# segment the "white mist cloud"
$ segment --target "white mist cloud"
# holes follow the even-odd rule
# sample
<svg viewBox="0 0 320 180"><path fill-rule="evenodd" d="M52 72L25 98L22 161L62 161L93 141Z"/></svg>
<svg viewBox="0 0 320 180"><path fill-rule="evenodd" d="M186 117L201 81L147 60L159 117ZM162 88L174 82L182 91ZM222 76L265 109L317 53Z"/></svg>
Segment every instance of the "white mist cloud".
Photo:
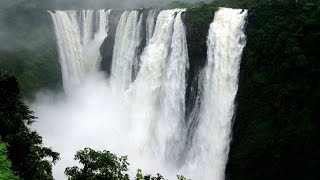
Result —
<svg viewBox="0 0 320 180"><path fill-rule="evenodd" d="M130 128L130 116L124 105L129 102L124 102L123 95L113 92L108 83L108 80L103 77L102 73L96 73L89 76L77 87L73 88L70 94L39 93L35 102L30 105L38 119L36 123L32 127L42 136L45 145L51 147L60 154L61 159L53 168L54 177L58 180L65 179L64 171L66 167L77 165L73 158L77 151L82 149L88 147L98 150L108 150L120 156L128 155L130 166L130 175L134 176L138 168L144 169L144 173L150 173L155 174L159 172L167 177L175 177L176 170L169 171L161 164L162 162L152 158L141 150L147 147L136 144L133 140L136 136Z"/></svg>
<svg viewBox="0 0 320 180"><path fill-rule="evenodd" d="M61 159L54 168L54 175L57 180L64 179L64 170L67 166L71 166L75 164L73 158L77 150L88 147L100 150L109 150L120 155L128 155L122 145L126 144L120 141L126 138L119 137L126 133L121 132L125 125L121 124L124 115L121 111L121 107L118 98L112 94L107 82L101 74L93 74L88 78L79 86L74 88L71 94L66 95L44 94L39 94L36 102L31 105L32 110L35 111L35 115L40 119L33 126L43 138L45 144L52 147L61 154Z"/></svg>

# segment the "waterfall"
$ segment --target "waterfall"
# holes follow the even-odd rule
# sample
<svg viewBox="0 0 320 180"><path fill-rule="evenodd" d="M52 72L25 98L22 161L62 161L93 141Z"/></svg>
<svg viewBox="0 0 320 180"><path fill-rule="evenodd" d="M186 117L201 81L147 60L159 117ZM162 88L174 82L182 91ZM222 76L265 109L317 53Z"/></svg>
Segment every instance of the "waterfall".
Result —
<svg viewBox="0 0 320 180"><path fill-rule="evenodd" d="M202 176L217 180L224 180L226 164L228 159L229 147L231 136L232 121L235 110L235 99L238 89L238 78L242 53L246 43L246 39L244 32L245 20L247 16L247 10L223 8L220 8L215 14L213 23L210 26L209 34L207 42L208 50L208 61L205 70L205 75L203 85L204 88L202 104L199 117L200 119L195 139L194 150L193 152L196 159L197 166L203 169Z"/></svg>
<svg viewBox="0 0 320 180"><path fill-rule="evenodd" d="M65 89L72 84L79 83L81 78L82 74L84 74L84 69L82 53L82 48L80 40L80 35L79 24L78 26L76 11L57 11L54 13L50 13L52 17L54 24L58 47L63 80L63 85Z"/></svg>
<svg viewBox="0 0 320 180"><path fill-rule="evenodd" d="M118 90L122 91L127 89L133 80L138 70L139 64L139 60L137 54L139 46L142 40L141 34L142 24L143 19L142 14L140 16L138 11L133 11L131 12L127 11L122 14L116 32L115 42L112 62L111 79L114 88L118 91Z"/></svg>
<svg viewBox="0 0 320 180"><path fill-rule="evenodd" d="M231 137L232 120L235 112L235 99L238 89L238 79L242 52L246 42L244 29L248 10L221 8L215 13L214 19L210 26L207 42L207 64L196 76L198 87L192 102L196 104L186 111L187 80L186 76L190 68L189 63L186 30L183 20L185 9L175 9L158 11L150 10L146 15L144 11L124 11L117 25L111 26L112 32L116 29L113 49L110 78L106 78L99 72L98 65L101 60L100 52L102 43L108 35L110 14L110 10L55 11L50 13L52 17L56 34L65 91L72 87L72 91L68 93L65 103L58 102L54 108L37 109L40 118L49 111L53 114L62 114L60 119L76 123L64 123L61 128L57 122L51 123L56 129L73 129L72 133L65 136L62 143L58 137L57 144L63 143L64 151L68 145L79 149L91 145L104 148L118 154L127 155L134 170L140 168L149 173L160 173L172 179L177 173L185 175L192 179L208 179L221 180L225 179L225 172L228 156ZM81 82L81 86L73 86Z"/></svg>
<svg viewBox="0 0 320 180"><path fill-rule="evenodd" d="M185 145L181 143L183 128L182 124L183 124L185 113L186 80L186 73L189 67L188 52L185 27L182 20L182 11L177 14L173 27L175 28L172 35L171 48L170 55L166 63L165 72L163 79L162 95L160 99L160 106L162 110L162 115L160 121L159 119L161 130L159 128L159 133L167 137L165 144L163 144L166 149L165 155L166 157L166 161L170 161L176 164Z"/></svg>
<svg viewBox="0 0 320 180"><path fill-rule="evenodd" d="M94 25L93 21L94 15L94 10L87 10L75 11L71 10L69 11L61 11L49 12L53 20L57 40L57 44L59 53L63 79L63 85L66 92L71 87L80 83L86 73L97 69L101 59L99 48L107 35L108 27L108 17L111 11L99 10L96 12L99 19L99 24L98 31L94 34Z"/></svg>
<svg viewBox="0 0 320 180"><path fill-rule="evenodd" d="M152 37L154 32L154 31L156 20L157 11L155 10L150 10L148 13L147 19L146 22L146 42L147 44Z"/></svg>
<svg viewBox="0 0 320 180"><path fill-rule="evenodd" d="M96 33L91 36L91 40L83 46L85 49L86 53L84 54L87 65L85 66L88 68L87 71L97 70L102 58L99 49L105 38L107 37L108 33L108 23L109 15L111 11L109 9L108 11L102 10L98 10L96 16L99 20ZM93 32L93 29L91 29L91 32ZM91 23L90 25L92 27L93 27Z"/></svg>
<svg viewBox="0 0 320 180"><path fill-rule="evenodd" d="M80 16L78 23L79 22L81 34L81 43L83 46L83 50L85 50L89 44L93 36L93 16L93 10L83 10L79 12Z"/></svg>
<svg viewBox="0 0 320 180"><path fill-rule="evenodd" d="M159 160L164 160L165 150L174 133L183 117L184 111L185 81L185 74L188 63L188 59L186 39L186 35L183 22L182 23L181 15L184 10L165 10L160 12L157 21L154 34L141 56L141 68L135 81L129 90L130 106L132 116L131 121L133 133L136 136L131 140L138 144L141 152L150 153L151 155L158 154Z"/></svg>

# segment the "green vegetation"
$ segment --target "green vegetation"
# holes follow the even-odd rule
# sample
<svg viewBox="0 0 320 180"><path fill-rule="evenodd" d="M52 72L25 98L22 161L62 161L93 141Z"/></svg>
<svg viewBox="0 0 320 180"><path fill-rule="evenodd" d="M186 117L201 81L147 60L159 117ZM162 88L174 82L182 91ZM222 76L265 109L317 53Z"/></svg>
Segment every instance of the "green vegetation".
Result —
<svg viewBox="0 0 320 180"><path fill-rule="evenodd" d="M207 57L207 48L206 44L209 27L212 21L214 16L214 12L217 10L217 6L211 6L201 3L200 2L199 6L195 6L192 8L187 9L185 14L184 21L186 26L189 61L190 65L189 71L187 75L188 80L187 81L186 106L186 119L190 119L189 116L192 115L192 109L198 104L196 97L200 95L200 92L198 92L198 86L199 76L201 72L205 65Z"/></svg>
<svg viewBox="0 0 320 180"><path fill-rule="evenodd" d="M48 12L35 10L31 8L26 8L22 6L13 6L2 11L0 22L2 26L1 32L5 32L0 37L0 41L4 44L0 48L0 71L4 72L5 71L16 75L20 83L23 97L27 98L31 98L36 94L34 93L42 89L48 89L55 90L61 87L62 83L58 55L56 51L53 29Z"/></svg>
<svg viewBox="0 0 320 180"><path fill-rule="evenodd" d="M320 4L300 1L298 3L280 2L264 3L250 7L247 30L247 42L242 61L240 86L238 98L238 112L235 120L234 131L234 142L232 143L229 164L229 171L231 178L235 180L258 179L301 179L310 180L319 178L318 168L320 165L319 126L318 112L320 95L320 45Z"/></svg>
<svg viewBox="0 0 320 180"><path fill-rule="evenodd" d="M237 98L238 110L235 119L233 138L227 170L227 179L237 180L304 179L319 179L319 173L317 169L320 165L320 147L318 142L319 132L318 111L320 95L320 85L319 81L320 73L320 33L320 6L319 1L310 0L296 1L278 0L263 1L253 0L235 1L219 0L210 4L188 9L185 18L190 62L191 66L188 86L194 86L193 80L198 80L195 76L200 72L199 68L204 65L207 51L205 42L209 25L213 19L213 13L219 6L239 8L248 8L249 14L246 31L247 37L247 43L242 60L239 93ZM192 98L192 94L186 98Z"/></svg>
<svg viewBox="0 0 320 180"><path fill-rule="evenodd" d="M19 83L15 77L6 73L0 74L0 125L0 179L16 180L20 179L45 180L53 180L52 171L52 166L59 158L59 153L55 152L50 148L44 147L42 143L42 138L34 131L30 130L29 126L33 123L35 118L30 110L21 100L20 95ZM127 156L124 156L119 158L114 154L108 151L96 151L86 147L84 150L78 151L75 157L83 166L82 168L74 167L66 168L65 173L70 180L102 180L106 179L113 180L129 180ZM149 175L143 175L141 170L138 170L136 179L142 180L165 180L159 173L155 176ZM182 176L177 176L178 180L187 180Z"/></svg>
<svg viewBox="0 0 320 180"><path fill-rule="evenodd" d="M79 161L82 165L82 169L76 166L66 168L65 173L68 177L69 180L129 180L129 176L127 173L129 164L127 161L127 156L118 157L114 154L108 151L96 151L90 148L86 148L77 152L74 159ZM155 176L149 175L143 175L142 171L138 168L135 180L165 180L164 177L159 174ZM184 177L178 174L177 179L180 180L188 180Z"/></svg>
<svg viewBox="0 0 320 180"><path fill-rule="evenodd" d="M84 167L81 169L77 167L72 167L66 168L65 173L68 177L69 180L75 180L79 179L84 180L94 179L123 180L129 180L129 175L125 173L128 169L129 164L127 161L127 157L125 156L119 158L115 155L107 151L96 151L89 148L86 148L77 152L74 159L79 161Z"/></svg>
<svg viewBox="0 0 320 180"><path fill-rule="evenodd" d="M7 74L0 74L0 125L0 139L7 144L8 156L12 164L12 170L22 179L45 180L53 180L51 169L52 169L52 164L56 162L59 158L59 154L46 147L43 147L42 142L42 138L28 127L33 123L35 118L27 106L21 101L18 81L15 77Z"/></svg>
<svg viewBox="0 0 320 180"><path fill-rule="evenodd" d="M6 145L2 142L0 140L0 179L7 180L7 179L14 180L18 180L19 178L15 175L11 169L11 163L7 156L7 152Z"/></svg>

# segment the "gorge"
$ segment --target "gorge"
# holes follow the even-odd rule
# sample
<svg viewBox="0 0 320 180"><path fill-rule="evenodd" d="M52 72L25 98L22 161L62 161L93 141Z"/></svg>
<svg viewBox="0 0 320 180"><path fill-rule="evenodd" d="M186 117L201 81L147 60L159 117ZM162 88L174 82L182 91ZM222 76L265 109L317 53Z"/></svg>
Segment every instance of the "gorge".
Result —
<svg viewBox="0 0 320 180"><path fill-rule="evenodd" d="M72 157L67 152L89 146L101 149L107 149L116 153L129 155L133 168L141 168L151 173L159 172L172 179L178 172L192 179L212 179L221 180L225 179L225 169L227 164L232 124L235 108L235 99L238 88L238 80L242 51L246 42L244 31L246 21L247 11L241 9L219 8L210 27L207 43L208 49L207 63L199 72L199 82L192 88L198 88L200 93L192 95L197 104L187 105L188 101L186 97L190 67L189 60L185 25L183 21L185 9L138 11L127 11L123 12L118 22L115 34L108 33L113 10L101 10L61 11L49 12L53 20L56 34L63 80L63 85L66 95L62 99L56 100L43 99L32 107L37 115L42 121L36 124L36 128L43 137L46 144L61 152L61 160L55 169L55 175L58 179L63 178L63 171L66 165L72 165ZM100 47L106 36L115 36L114 44L108 44L104 46L114 46L111 62L107 63L100 63L104 59L99 51L104 50ZM106 77L101 69L100 64L110 64L110 75ZM57 124L52 118L54 114L58 121L64 121ZM193 108L187 116L186 106ZM150 168L151 162L155 166Z"/></svg>
<svg viewBox="0 0 320 180"><path fill-rule="evenodd" d="M161 0L126 0L122 1L106 0L20 0L16 1L2 0L0 4L0 169L0 179L26 179L45 180L73 178L80 179L106 179L105 170L111 167L116 175L113 179L119 179L118 172L122 171L124 179L151 179L159 173L166 179L177 179L177 175L184 175L187 179L266 180L274 179L309 180L319 179L320 156L318 111L320 95L320 45L320 2L316 0L267 0L222 0L188 3L184 1L167 3ZM85 167L91 160L96 162Z"/></svg>

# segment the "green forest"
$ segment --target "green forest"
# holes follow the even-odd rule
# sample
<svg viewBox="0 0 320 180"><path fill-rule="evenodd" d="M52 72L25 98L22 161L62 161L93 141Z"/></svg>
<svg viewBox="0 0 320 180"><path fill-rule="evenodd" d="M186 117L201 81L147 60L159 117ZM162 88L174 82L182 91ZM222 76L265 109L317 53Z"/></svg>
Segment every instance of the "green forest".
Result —
<svg viewBox="0 0 320 180"><path fill-rule="evenodd" d="M234 180L279 179L318 179L320 175L318 168L320 164L319 127L318 115L320 92L320 84L318 80L320 76L320 5L319 1L260 1L217 1L211 4L189 9L186 14L186 21L188 34L190 66L204 66L206 57L206 47L205 40L210 21L213 17L212 10L219 6L223 6L239 8L247 8L249 12L248 21L246 29L247 42L242 59L239 90L237 98L237 113L234 118L233 137L226 174L228 179Z"/></svg>
<svg viewBox="0 0 320 180"><path fill-rule="evenodd" d="M320 125L318 112L320 105L320 0L217 0L209 4L201 3L191 4L178 2L174 2L162 8L188 7L184 19L186 25L190 66L194 67L190 74L194 79L205 64L207 53L206 42L209 26L218 7L247 8L249 13L246 29L247 42L242 59L239 89L237 97L237 112L234 118L233 132L228 163L226 173L226 180L268 180L272 179L309 180L316 180L320 178L320 152L319 129ZM6 7L0 7L0 128L0 179L53 180L52 167L59 159L59 153L43 145L42 137L29 127L37 120L24 101L34 99L36 92L40 90L60 91L62 86L62 80L52 24L49 15L44 9L56 9L56 3L46 3L34 0L29 2L25 1ZM98 151L87 148L77 152L74 159L81 163L83 167L68 167L64 173L72 180L129 179L127 156L119 156L107 151ZM161 175L144 175L142 170L138 170L135 179L142 180L157 180L166 179ZM72 8L83 8L82 5L72 4ZM176 179L187 180L182 176L178 175ZM3 36L1 32L7 32Z"/></svg>

